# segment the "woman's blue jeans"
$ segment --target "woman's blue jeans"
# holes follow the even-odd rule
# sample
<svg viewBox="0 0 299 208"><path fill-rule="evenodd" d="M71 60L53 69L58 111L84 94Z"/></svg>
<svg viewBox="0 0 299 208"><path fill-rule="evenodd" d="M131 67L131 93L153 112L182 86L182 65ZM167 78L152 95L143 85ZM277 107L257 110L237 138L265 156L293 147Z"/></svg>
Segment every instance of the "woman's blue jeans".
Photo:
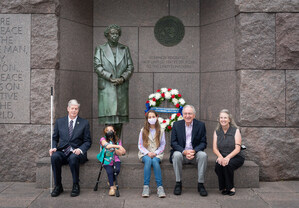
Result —
<svg viewBox="0 0 299 208"><path fill-rule="evenodd" d="M151 166L153 166L154 173L156 182L157 183L157 187L162 186L162 180L160 164L160 159L156 157L152 158L151 158L147 155L142 158L142 162L144 163L144 185L149 185L151 176Z"/></svg>

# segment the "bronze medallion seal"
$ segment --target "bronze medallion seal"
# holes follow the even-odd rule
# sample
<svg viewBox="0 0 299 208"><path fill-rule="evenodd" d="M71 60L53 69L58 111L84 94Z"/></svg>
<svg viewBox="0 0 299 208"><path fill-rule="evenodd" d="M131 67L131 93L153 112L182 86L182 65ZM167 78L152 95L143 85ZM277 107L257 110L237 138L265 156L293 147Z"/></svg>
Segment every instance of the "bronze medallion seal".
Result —
<svg viewBox="0 0 299 208"><path fill-rule="evenodd" d="M183 23L177 18L173 16L165 16L158 20L156 24L155 25L154 32L156 40L161 44L168 47L176 45L183 39L185 31Z"/></svg>

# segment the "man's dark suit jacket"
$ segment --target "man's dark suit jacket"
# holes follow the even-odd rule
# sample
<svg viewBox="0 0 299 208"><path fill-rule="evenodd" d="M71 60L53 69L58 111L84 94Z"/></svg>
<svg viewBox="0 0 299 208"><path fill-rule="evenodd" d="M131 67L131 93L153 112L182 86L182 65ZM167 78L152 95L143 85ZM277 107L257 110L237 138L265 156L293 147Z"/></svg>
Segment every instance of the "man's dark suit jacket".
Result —
<svg viewBox="0 0 299 208"><path fill-rule="evenodd" d="M183 152L185 148L186 144L186 142L185 121L181 120L174 123L171 135L171 146L172 148L169 160L172 164L172 156L174 151L178 151ZM195 119L193 119L193 124L191 140L193 149L197 152L202 151L206 148L207 144L206 139L206 131L205 124Z"/></svg>
<svg viewBox="0 0 299 208"><path fill-rule="evenodd" d="M72 136L71 138L69 137L68 124L68 116L65 117L57 119L55 124L54 131L52 139L53 139L53 143L52 148L57 148L57 150L61 150L65 148L69 145L74 149L78 148L82 150L83 154L86 155L87 151L90 147L92 142L91 140L89 122L86 120L78 116L73 130Z"/></svg>

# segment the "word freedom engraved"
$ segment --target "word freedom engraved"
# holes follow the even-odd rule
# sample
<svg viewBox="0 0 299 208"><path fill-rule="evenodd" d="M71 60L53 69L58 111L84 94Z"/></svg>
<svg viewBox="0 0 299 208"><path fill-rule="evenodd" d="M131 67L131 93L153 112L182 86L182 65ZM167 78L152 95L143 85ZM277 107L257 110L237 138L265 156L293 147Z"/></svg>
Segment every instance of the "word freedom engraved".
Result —
<svg viewBox="0 0 299 208"><path fill-rule="evenodd" d="M25 123L30 122L30 55L31 15L25 14L0 14L0 123Z"/></svg>
<svg viewBox="0 0 299 208"><path fill-rule="evenodd" d="M176 45L183 39L185 32L184 26L182 22L177 18L173 16L165 16L158 20L158 21L155 26L154 31L155 37L158 42L163 45L168 47Z"/></svg>

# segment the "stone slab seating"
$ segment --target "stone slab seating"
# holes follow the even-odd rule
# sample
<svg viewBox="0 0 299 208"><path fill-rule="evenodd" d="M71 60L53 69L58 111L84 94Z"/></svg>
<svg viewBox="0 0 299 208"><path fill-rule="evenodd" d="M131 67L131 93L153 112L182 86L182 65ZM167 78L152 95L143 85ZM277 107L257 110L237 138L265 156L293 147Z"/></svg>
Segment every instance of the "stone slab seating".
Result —
<svg viewBox="0 0 299 208"><path fill-rule="evenodd" d="M138 160L137 153L137 145L126 145L127 154L121 158L122 162L121 171L118 178L120 188L140 188L143 184L143 164ZM244 165L235 172L235 184L236 188L259 188L259 166L254 163L255 162L245 160ZM88 153L89 161L80 166L80 186L83 188L88 188L92 189L94 188L99 171L100 165L96 158L98 151L92 148ZM51 185L49 184L50 170L50 157L40 159L37 163L36 180L37 188L47 188ZM172 164L169 163L169 152L165 151L164 159L161 166L162 170L163 184L164 188L173 188L175 184L175 178ZM214 168L216 157L210 148L206 150L209 158L205 184L207 188L218 188L218 180ZM184 165L183 178L182 180L183 184L183 188L197 188L197 180L196 167L192 165ZM62 181L64 188L71 188L72 184L72 178L68 166L63 166L62 173ZM107 176L105 171L102 171L100 180L99 189L104 188L108 188L107 183ZM156 188L153 171L152 175L150 187Z"/></svg>

